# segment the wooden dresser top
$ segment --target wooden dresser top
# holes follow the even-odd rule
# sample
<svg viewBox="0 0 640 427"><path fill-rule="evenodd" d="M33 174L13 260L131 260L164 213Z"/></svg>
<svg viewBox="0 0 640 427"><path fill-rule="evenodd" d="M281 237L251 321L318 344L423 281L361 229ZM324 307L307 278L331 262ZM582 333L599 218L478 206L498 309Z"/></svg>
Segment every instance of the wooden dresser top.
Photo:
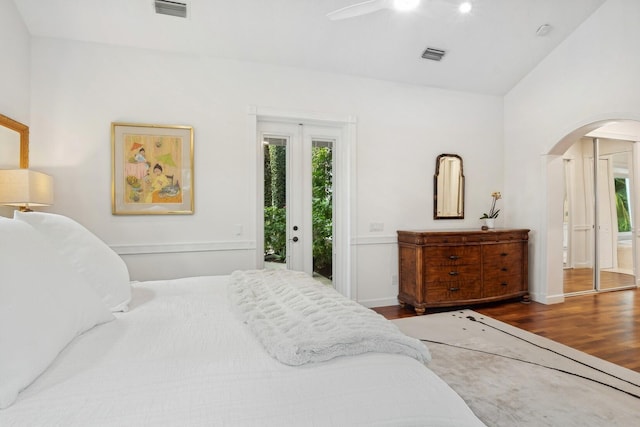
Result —
<svg viewBox="0 0 640 427"><path fill-rule="evenodd" d="M420 245L434 243L479 243L484 242L528 240L529 229L490 229L486 230L476 229L461 229L439 230L436 229L432 230L397 230L398 242Z"/></svg>

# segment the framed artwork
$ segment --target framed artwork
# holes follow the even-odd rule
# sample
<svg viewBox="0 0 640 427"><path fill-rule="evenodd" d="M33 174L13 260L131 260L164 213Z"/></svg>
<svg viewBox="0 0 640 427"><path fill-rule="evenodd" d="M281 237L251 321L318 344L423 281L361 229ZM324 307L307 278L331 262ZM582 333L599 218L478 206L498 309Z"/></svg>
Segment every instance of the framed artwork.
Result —
<svg viewBox="0 0 640 427"><path fill-rule="evenodd" d="M172 126L124 123L111 123L112 154L112 211L113 215L194 214L193 179L193 128L189 126Z"/></svg>

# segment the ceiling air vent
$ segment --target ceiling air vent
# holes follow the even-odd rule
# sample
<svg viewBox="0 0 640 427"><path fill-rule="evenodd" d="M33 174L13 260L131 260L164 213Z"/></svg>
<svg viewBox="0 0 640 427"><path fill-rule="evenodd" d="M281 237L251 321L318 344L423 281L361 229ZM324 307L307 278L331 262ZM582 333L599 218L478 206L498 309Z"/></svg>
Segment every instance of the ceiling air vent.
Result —
<svg viewBox="0 0 640 427"><path fill-rule="evenodd" d="M186 3L164 0L155 0L155 9L156 13L179 17L186 18L187 12L187 7Z"/></svg>
<svg viewBox="0 0 640 427"><path fill-rule="evenodd" d="M422 54L422 58L436 61L440 61L445 54L446 52L443 50L432 48L427 48Z"/></svg>

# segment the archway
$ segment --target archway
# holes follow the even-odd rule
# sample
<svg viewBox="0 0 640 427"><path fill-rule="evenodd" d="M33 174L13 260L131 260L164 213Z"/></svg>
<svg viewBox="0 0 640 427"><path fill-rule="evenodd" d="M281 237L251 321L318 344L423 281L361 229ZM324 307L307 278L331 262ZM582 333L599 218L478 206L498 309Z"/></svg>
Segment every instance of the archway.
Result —
<svg viewBox="0 0 640 427"><path fill-rule="evenodd" d="M564 197L564 186L554 184L564 179L564 167L563 154L575 143L584 137L605 138L636 142L640 141L640 120L635 117L621 117L598 120L585 124L570 132L560 139L547 153L547 199L548 219L546 236L547 286L548 302L560 302L564 301L563 278L563 233L557 231L563 230L563 216L559 214L563 211ZM633 154L635 188L640 189L640 150L634 145ZM639 197L635 197L633 211L639 213L640 206ZM637 240L638 232L634 228L633 239ZM637 259L635 264L640 266Z"/></svg>

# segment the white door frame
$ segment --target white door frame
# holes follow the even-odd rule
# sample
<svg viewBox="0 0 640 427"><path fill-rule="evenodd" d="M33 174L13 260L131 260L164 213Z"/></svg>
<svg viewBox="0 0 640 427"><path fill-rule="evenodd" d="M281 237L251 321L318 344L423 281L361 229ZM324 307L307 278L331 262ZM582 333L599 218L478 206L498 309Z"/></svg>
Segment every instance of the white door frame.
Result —
<svg viewBox="0 0 640 427"><path fill-rule="evenodd" d="M598 160L599 165L598 172L598 207L599 211L598 216L598 230L599 235L598 242L599 270L617 267L617 257L615 249L617 245L617 229L614 223L616 216L615 193L613 178L612 161L611 156L606 156L600 156Z"/></svg>
<svg viewBox="0 0 640 427"><path fill-rule="evenodd" d="M266 107L250 106L248 113L248 139L255 148L256 168L256 202L255 206L256 228L256 268L264 268L264 221L262 210L264 203L264 160L262 156L262 142L259 137L258 128L258 121L264 121L335 127L341 130L340 143L334 148L337 180L334 184L335 223L334 228L334 250L337 261L333 273L333 283L337 291L351 299L357 300L356 274L355 259L356 261L355 247L351 242L355 223L356 191L355 159L356 125L356 117L338 115L275 109Z"/></svg>

